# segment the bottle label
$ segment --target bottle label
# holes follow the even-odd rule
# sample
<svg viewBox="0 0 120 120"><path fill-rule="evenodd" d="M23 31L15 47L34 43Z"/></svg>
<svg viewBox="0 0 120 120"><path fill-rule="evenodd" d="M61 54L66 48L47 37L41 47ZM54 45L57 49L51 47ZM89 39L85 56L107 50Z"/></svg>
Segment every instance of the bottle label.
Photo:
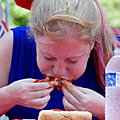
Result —
<svg viewBox="0 0 120 120"><path fill-rule="evenodd" d="M105 79L105 83L106 87L109 87L114 86L112 87L116 86L120 86L120 72L116 72L114 73L106 73Z"/></svg>

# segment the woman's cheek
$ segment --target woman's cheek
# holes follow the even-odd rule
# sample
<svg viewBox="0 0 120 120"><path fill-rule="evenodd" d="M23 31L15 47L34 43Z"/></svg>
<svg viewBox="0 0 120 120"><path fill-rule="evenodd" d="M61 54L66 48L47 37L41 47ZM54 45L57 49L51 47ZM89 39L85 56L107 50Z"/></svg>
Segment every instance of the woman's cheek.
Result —
<svg viewBox="0 0 120 120"><path fill-rule="evenodd" d="M44 58L41 56L42 57L38 57L41 55L37 55L37 64L40 70L44 69L44 65L45 67L43 60L44 62Z"/></svg>
<svg viewBox="0 0 120 120"><path fill-rule="evenodd" d="M37 61L38 69L39 67L40 71L45 72L43 71L48 71L48 69L50 69L52 65L51 64L51 63L46 60L45 59L40 57L41 58L37 57Z"/></svg>
<svg viewBox="0 0 120 120"><path fill-rule="evenodd" d="M71 71L75 79L77 79L82 76L83 72L84 73L86 69L86 64L82 64L84 65L79 65L71 69L73 70Z"/></svg>
<svg viewBox="0 0 120 120"><path fill-rule="evenodd" d="M38 48L37 50L37 56L36 60L37 58L37 63L38 67L40 70L40 71L44 72L48 71L51 67L52 65L50 61L47 61L42 53Z"/></svg>

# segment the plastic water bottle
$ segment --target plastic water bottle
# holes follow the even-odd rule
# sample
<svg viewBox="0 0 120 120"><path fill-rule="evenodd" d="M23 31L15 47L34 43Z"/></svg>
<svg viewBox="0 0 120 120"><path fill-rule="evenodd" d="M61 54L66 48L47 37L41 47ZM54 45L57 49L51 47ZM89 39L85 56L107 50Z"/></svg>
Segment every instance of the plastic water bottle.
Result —
<svg viewBox="0 0 120 120"><path fill-rule="evenodd" d="M105 120L120 120L120 48L116 48L114 52L114 56L111 58L106 67L105 73L106 73L105 79L106 89L106 95L105 110Z"/></svg>

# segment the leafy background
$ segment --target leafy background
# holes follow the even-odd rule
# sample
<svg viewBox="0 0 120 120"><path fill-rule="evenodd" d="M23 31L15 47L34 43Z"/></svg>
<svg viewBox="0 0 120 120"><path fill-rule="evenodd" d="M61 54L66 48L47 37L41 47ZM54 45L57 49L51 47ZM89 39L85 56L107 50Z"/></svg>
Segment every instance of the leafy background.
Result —
<svg viewBox="0 0 120 120"><path fill-rule="evenodd" d="M120 28L120 0L98 0L101 5L105 16L109 24L110 24L118 28L119 30ZM14 0L9 0L10 2L10 26L9 24L10 28L18 26L26 26L28 22L28 19L25 17L28 17L29 19L30 11L20 7L15 4ZM5 1L3 0L1 0L1 4L4 10L4 16L3 20L5 21Z"/></svg>

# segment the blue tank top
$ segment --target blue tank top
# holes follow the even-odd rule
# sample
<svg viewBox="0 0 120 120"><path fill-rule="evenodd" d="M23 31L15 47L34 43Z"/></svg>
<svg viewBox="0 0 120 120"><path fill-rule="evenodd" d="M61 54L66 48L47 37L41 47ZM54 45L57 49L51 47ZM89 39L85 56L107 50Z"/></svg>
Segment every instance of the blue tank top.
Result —
<svg viewBox="0 0 120 120"><path fill-rule="evenodd" d="M43 79L45 78L40 71L37 65L36 58L36 45L34 39L30 39L26 32L30 29L26 27L18 27L13 29L12 29L14 34L13 45L13 49L11 65L9 77L9 84L10 84L18 80L28 78L39 79ZM73 84L79 86L91 89L95 91L104 96L105 96L105 92L101 87L98 82L96 75L93 59L91 56L88 61L87 67L86 70L82 76L73 82ZM9 118L11 120L16 118L23 119L37 119L39 114L40 110L35 109L21 106L20 105L16 105L16 106L9 110L6 114ZM63 95L62 91L60 91L55 88L51 93L51 98L44 110L55 109L59 109L64 110L64 107L62 101ZM93 120L98 120L97 118L93 117Z"/></svg>

